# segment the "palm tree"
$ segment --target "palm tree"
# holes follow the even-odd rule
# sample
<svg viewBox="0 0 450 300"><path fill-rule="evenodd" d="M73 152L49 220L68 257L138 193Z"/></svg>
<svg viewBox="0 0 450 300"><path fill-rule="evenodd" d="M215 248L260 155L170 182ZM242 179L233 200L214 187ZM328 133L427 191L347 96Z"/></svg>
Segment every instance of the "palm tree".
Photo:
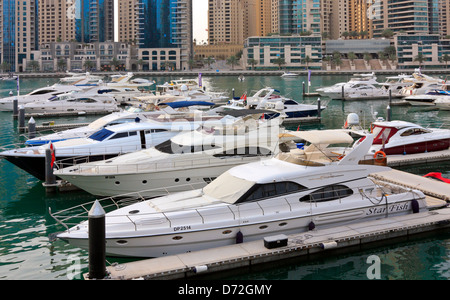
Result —
<svg viewBox="0 0 450 300"><path fill-rule="evenodd" d="M143 59L140 59L136 61L136 62L138 66L138 70L141 71L142 69L142 67L145 63Z"/></svg>
<svg viewBox="0 0 450 300"><path fill-rule="evenodd" d="M214 62L214 58L210 56L206 58L205 61L205 62L208 66L208 68L211 68L211 64Z"/></svg>
<svg viewBox="0 0 450 300"><path fill-rule="evenodd" d="M312 61L312 59L307 55L303 60L303 61L306 65L306 70L310 69L309 68L309 63L313 62Z"/></svg>
<svg viewBox="0 0 450 300"><path fill-rule="evenodd" d="M232 71L234 68L234 66L238 64L238 60L236 56L231 56L227 59L226 64L227 64L231 65Z"/></svg>
<svg viewBox="0 0 450 300"><path fill-rule="evenodd" d="M89 60L86 60L83 65L83 66L87 72L88 71L89 71L93 69L94 67L94 62Z"/></svg>
<svg viewBox="0 0 450 300"><path fill-rule="evenodd" d="M57 61L57 65L58 71L60 71L66 68L66 60L65 60L62 58Z"/></svg>
<svg viewBox="0 0 450 300"><path fill-rule="evenodd" d="M285 59L280 57L277 57L277 58L273 60L273 63L278 65L279 69L280 70L281 70L281 66L286 64Z"/></svg>
<svg viewBox="0 0 450 300"><path fill-rule="evenodd" d="M450 56L446 54L442 57L442 60L445 62L446 66L446 70L448 68L447 63L448 65L448 61L450 61Z"/></svg>
<svg viewBox="0 0 450 300"><path fill-rule="evenodd" d="M347 39L349 35L349 32L346 31L342 33L342 36L345 38L343 39Z"/></svg>
<svg viewBox="0 0 450 300"><path fill-rule="evenodd" d="M34 71L32 72L36 72L39 68L39 62L32 60L28 62L28 66Z"/></svg>
<svg viewBox="0 0 450 300"><path fill-rule="evenodd" d="M254 71L255 67L255 65L259 64L258 63L258 61L252 58L253 59L249 59L247 62L247 64L251 65L251 67Z"/></svg>
<svg viewBox="0 0 450 300"><path fill-rule="evenodd" d="M117 58L113 58L111 62L110 63L113 67L114 65L114 70L118 70L118 66L120 65L120 62Z"/></svg>
<svg viewBox="0 0 450 300"><path fill-rule="evenodd" d="M351 62L353 66L354 62L354 61L357 57L355 53L353 52L349 52L348 55L348 60L349 58Z"/></svg>
<svg viewBox="0 0 450 300"><path fill-rule="evenodd" d="M426 60L425 55L424 57L423 53L419 52L417 56L414 57L414 61L418 61L419 63L419 68L421 68L422 67L422 63Z"/></svg>

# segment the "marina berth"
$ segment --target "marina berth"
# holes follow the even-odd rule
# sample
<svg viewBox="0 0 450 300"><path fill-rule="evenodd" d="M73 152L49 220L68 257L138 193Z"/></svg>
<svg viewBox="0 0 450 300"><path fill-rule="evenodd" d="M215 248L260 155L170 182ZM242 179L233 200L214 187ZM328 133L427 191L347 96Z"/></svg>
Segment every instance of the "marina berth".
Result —
<svg viewBox="0 0 450 300"><path fill-rule="evenodd" d="M237 165L269 158L278 151L281 119L277 118L272 120L260 119L258 113L239 119L233 123L210 127L203 126L191 132L183 132L162 143L151 148L123 155L103 161L81 164L65 167L62 163L59 170L55 171L56 176L94 195L101 196L111 196L140 191L141 195L150 197L159 196L168 193L183 191L191 185L201 188L227 170Z"/></svg>
<svg viewBox="0 0 450 300"><path fill-rule="evenodd" d="M55 161L64 160L65 165L93 161L108 159L123 154L151 147L169 139L182 131L190 131L201 125L209 124L210 126L219 125L223 122L227 122L230 119L234 120L233 117L226 116L226 117L213 119L204 121L200 119L193 122L181 119L170 122L160 122L153 120L148 120L144 122L131 122L107 127L99 130L88 137L65 140L53 143ZM45 151L50 147L49 143L44 145L20 148L0 152L0 156L31 174L41 180L45 180Z"/></svg>
<svg viewBox="0 0 450 300"><path fill-rule="evenodd" d="M340 159L324 159L318 157L319 161L312 163L305 163L305 159L300 159L303 154L300 148L296 154L298 158L290 161L283 155L266 160L237 166L227 171L203 188L145 200L106 213L106 253L110 256L145 257L158 257L235 244L241 240L250 241L281 234L290 234L358 222L420 212L427 211L425 197L422 192L375 180L368 177L372 173L390 169L382 166L359 164L372 145L373 135L368 135L365 140ZM65 224L67 230L56 236L76 247L88 248L88 221L72 225L67 223L74 221L79 222L79 215L73 215L80 207L50 214L61 224ZM127 195L127 205L132 199L132 195ZM124 199L118 196L115 200Z"/></svg>

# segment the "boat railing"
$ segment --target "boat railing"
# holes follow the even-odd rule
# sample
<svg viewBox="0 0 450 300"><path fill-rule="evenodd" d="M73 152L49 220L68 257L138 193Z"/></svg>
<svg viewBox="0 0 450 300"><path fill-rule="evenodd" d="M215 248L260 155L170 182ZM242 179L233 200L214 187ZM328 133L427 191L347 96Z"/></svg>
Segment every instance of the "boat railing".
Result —
<svg viewBox="0 0 450 300"><path fill-rule="evenodd" d="M98 201L106 213L137 203L162 196L166 196L171 194L170 190L175 187L183 189L187 191L191 190L195 190L203 187L204 183L191 183L175 186L170 186L157 188L113 196L103 198L92 201L55 212L52 212L51 207L49 207L49 214L57 223L69 230L71 226L77 225L84 221L88 220L90 210L95 202ZM145 197L144 195L150 192L153 194L160 192L160 196L150 197ZM128 217L128 218L134 225L137 229L137 224ZM166 218L170 222L169 218L162 213ZM153 215L162 214L160 213L153 213Z"/></svg>
<svg viewBox="0 0 450 300"><path fill-rule="evenodd" d="M88 165L85 164L90 162L90 158L82 156L55 162L57 165L58 169L71 168L66 170L72 174L82 174L113 175L128 173L135 173L152 172L168 170L188 168L221 164L219 165L237 164L259 160L265 157L270 157L270 155L256 155L251 157L237 153L236 155L217 157L211 155L207 157L203 156L194 158L168 159L161 162L137 163L133 164L129 163L123 164L116 164L108 165L108 160L102 162L96 165L94 161Z"/></svg>

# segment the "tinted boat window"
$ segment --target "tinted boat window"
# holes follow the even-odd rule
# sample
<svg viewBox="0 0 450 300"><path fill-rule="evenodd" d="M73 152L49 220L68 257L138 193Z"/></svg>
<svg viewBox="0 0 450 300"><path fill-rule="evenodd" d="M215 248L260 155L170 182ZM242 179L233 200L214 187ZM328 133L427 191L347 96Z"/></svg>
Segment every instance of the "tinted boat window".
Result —
<svg viewBox="0 0 450 300"><path fill-rule="evenodd" d="M315 191L309 194L304 196L299 199L300 202L322 202L334 200L342 198L349 196L353 194L353 190L343 185L331 185L333 186L328 186Z"/></svg>
<svg viewBox="0 0 450 300"><path fill-rule="evenodd" d="M236 203L240 203L252 201L259 200L266 198L276 197L289 194L295 193L300 191L306 189L305 187L294 182L274 182L276 183L258 184L254 185L250 190L239 199Z"/></svg>
<svg viewBox="0 0 450 300"><path fill-rule="evenodd" d="M90 138L98 141L102 141L108 137L113 134L113 132L107 129L102 129L94 133L90 136L88 137Z"/></svg>

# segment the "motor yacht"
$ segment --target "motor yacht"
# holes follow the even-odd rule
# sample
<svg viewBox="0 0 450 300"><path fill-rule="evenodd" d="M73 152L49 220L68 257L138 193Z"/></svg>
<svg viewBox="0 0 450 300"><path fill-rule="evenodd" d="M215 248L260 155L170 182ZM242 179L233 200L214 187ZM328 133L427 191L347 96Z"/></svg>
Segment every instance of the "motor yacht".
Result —
<svg viewBox="0 0 450 300"><path fill-rule="evenodd" d="M262 109L273 111L264 114L264 118L269 119L280 116L282 113L285 123L289 122L296 121L302 118L309 117L315 117L319 115L319 108L318 104L312 104L300 103L292 99L282 96L278 90L270 87L265 87L265 88L258 90L254 95L249 97L245 94L239 99L230 100L227 104L211 109L215 112L245 109ZM320 112L326 109L326 105L320 104Z"/></svg>
<svg viewBox="0 0 450 300"><path fill-rule="evenodd" d="M374 136L373 144L369 152L374 154L380 151L387 155L404 155L418 153L423 153L444 150L448 149L450 145L450 130L441 128L426 128L414 123L403 121L386 121L380 118L379 120L372 123L371 126L371 131Z"/></svg>
<svg viewBox="0 0 450 300"><path fill-rule="evenodd" d="M131 122L107 127L100 130L85 138L70 139L53 143L54 155L56 161L62 160L65 165L108 159L119 155L136 151L152 147L169 139L182 131L190 131L203 124L209 124L212 126L217 123L220 124L230 117L224 117L221 119L215 119L204 121L200 120L192 122L187 120L176 120L172 122L159 122L154 120L150 120L143 122ZM1 152L0 156L31 174L41 180L45 180L45 151L50 147L49 143L44 145L12 149Z"/></svg>
<svg viewBox="0 0 450 300"><path fill-rule="evenodd" d="M284 72L281 76L281 77L286 78L298 77L299 75L299 74L291 72Z"/></svg>
<svg viewBox="0 0 450 300"><path fill-rule="evenodd" d="M98 80L92 81L92 78L86 78L82 77L85 79L79 79L78 81L63 83L58 83L51 86L44 87L36 89L25 95L11 96L0 99L0 111L13 111L13 103L17 98L18 105L23 105L37 101L44 101L56 96L66 93L74 91L84 91L98 85Z"/></svg>
<svg viewBox="0 0 450 300"><path fill-rule="evenodd" d="M315 89L321 96L325 96L334 99L342 99L342 90L344 90L344 93L351 91L355 86L368 85L376 85L378 84L376 75L373 72L368 74L356 74L347 82L342 82L334 84L333 86Z"/></svg>
<svg viewBox="0 0 450 300"><path fill-rule="evenodd" d="M115 198L125 200L127 205L106 213L105 222L106 255L111 256L144 257L158 257L229 245L244 241L262 240L263 238L280 234L291 234L356 222L383 218L427 210L424 193L376 180L368 176L372 173L390 169L380 166L358 164L372 144L373 135L368 135L366 139L341 159L313 162L300 149L296 152L264 160L234 167L221 175L203 188L167 195L130 204L132 194ZM106 206L104 200L96 200L93 205L89 204L51 214L59 223L66 225L66 230L56 236L76 247L88 249L88 221L81 222L80 209L98 209ZM336 140L337 134L330 136ZM114 200L114 205L121 204ZM113 201L112 197L105 201Z"/></svg>
<svg viewBox="0 0 450 300"><path fill-rule="evenodd" d="M191 132L181 133L162 143L151 148L123 155L110 159L92 163L80 164L58 169L55 173L58 177L94 195L101 196L111 196L144 190L141 194L149 197L159 196L168 192L185 191L187 184L202 187L230 168L238 165L267 158L277 152L281 121L277 118L270 120L260 119L257 114L248 116L230 124L208 128L203 126ZM168 190L163 190L164 186Z"/></svg>
<svg viewBox="0 0 450 300"><path fill-rule="evenodd" d="M434 101L435 106L440 110L450 110L450 96L442 96L438 98Z"/></svg>

